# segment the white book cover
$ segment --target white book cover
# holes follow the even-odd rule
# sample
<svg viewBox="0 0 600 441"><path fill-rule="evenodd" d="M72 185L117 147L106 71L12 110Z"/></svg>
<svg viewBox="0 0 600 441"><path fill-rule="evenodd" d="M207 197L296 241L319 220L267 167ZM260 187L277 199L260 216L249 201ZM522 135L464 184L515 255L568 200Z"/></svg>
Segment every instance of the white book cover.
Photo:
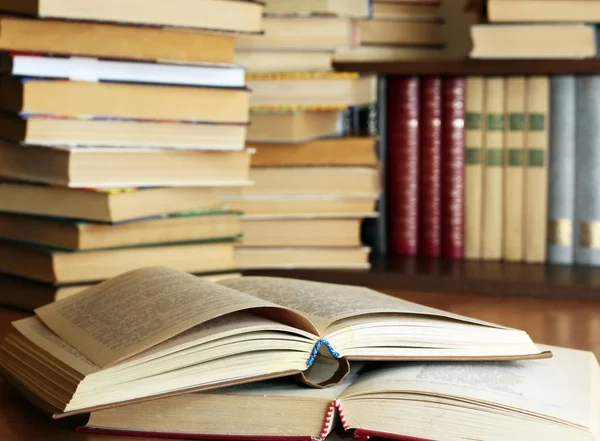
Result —
<svg viewBox="0 0 600 441"><path fill-rule="evenodd" d="M108 60L80 57L48 57L25 55L11 55L12 63L10 73L15 76L66 79L77 81L97 82L102 81L127 82L193 86L240 88L245 87L245 68L231 65L208 65L170 64Z"/></svg>

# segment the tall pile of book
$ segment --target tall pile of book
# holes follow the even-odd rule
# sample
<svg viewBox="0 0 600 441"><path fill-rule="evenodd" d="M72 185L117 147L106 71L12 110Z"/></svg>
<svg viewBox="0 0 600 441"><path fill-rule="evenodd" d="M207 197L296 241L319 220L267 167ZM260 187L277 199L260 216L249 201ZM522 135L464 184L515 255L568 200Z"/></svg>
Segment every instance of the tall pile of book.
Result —
<svg viewBox="0 0 600 441"><path fill-rule="evenodd" d="M0 2L2 34L0 40L3 61L0 127L3 140L0 144L0 282L1 302L30 308L76 292L88 285L146 265L165 265L196 274L229 271L236 269L233 241L240 236L239 213L224 208L216 187L248 185L251 152L245 149L250 94L243 68L232 66L236 33L262 31L262 3L224 0L204 0L196 5L182 0L169 3L168 8L151 1L140 10L133 0L95 6L45 0L38 2Z"/></svg>
<svg viewBox="0 0 600 441"><path fill-rule="evenodd" d="M597 56L599 49L598 45L596 24L600 22L600 4L596 1L552 0L487 0L487 23L473 26L471 32L474 46L471 56L475 58L510 58L543 59L592 58Z"/></svg>
<svg viewBox="0 0 600 441"><path fill-rule="evenodd" d="M79 414L91 414L79 432L147 436L161 438L309 440L367 438L500 441L510 439L552 440L595 441L600 433L600 366L591 352L535 344L526 332L415 304L364 288L271 277L237 277L213 283L173 269L152 267L126 273L64 300L38 308L33 316L15 322L0 345L0 372L38 407L57 419Z"/></svg>
<svg viewBox="0 0 600 441"><path fill-rule="evenodd" d="M242 222L243 240L236 250L240 268L293 268L320 267L367 268L369 250L361 245L361 223L364 218L377 215L375 208L380 190L378 163L376 155L376 119L377 85L375 76L330 72L332 50L351 46L355 15L367 15L367 2L352 1L353 9L341 2L323 2L323 8L336 5L334 17L318 15L327 11L307 2L268 1L266 6L265 35L244 35L238 42L236 60L248 66L248 85L253 91L250 100L251 112L247 146L257 151L252 160L251 178L255 186L224 192L223 200L229 207L245 212Z"/></svg>

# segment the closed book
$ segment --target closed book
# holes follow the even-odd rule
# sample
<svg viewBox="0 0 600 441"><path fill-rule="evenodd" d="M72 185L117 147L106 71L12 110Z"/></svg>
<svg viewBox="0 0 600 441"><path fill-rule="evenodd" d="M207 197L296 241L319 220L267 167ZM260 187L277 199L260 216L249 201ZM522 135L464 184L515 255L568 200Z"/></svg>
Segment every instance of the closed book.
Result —
<svg viewBox="0 0 600 441"><path fill-rule="evenodd" d="M318 390L309 390L291 381L271 380L244 386L236 386L216 391L189 394L92 412L86 426L78 429L85 432L225 440L305 441L324 439L338 441L340 436L353 434L355 440L390 439L409 441L426 440L466 440L495 441L513 438L516 431L526 429L530 439L558 441L564 439L580 441L596 439L598 379L600 369L593 353L557 347L544 346L555 355L551 359L506 363L389 363L374 369L358 364L353 365L351 374L336 386ZM286 414L285 418L264 418L279 413ZM431 415L437 415L435 424L431 424Z"/></svg>
<svg viewBox="0 0 600 441"><path fill-rule="evenodd" d="M106 189L74 189L56 186L0 181L0 212L92 221L97 222L114 223L158 216L171 213L203 209L214 209L222 205L215 189L210 187L173 187Z"/></svg>
<svg viewBox="0 0 600 441"><path fill-rule="evenodd" d="M597 122L600 118L600 102L597 98L600 93L600 76L590 75L577 78L576 93L576 103L577 107L576 128L575 203L575 264L600 266L600 194L598 190L600 186L600 142L600 126Z"/></svg>
<svg viewBox="0 0 600 441"><path fill-rule="evenodd" d="M548 262L556 264L572 264L574 260L574 220L576 199L575 188L575 178L576 138L576 118L580 117L586 120L585 114L576 115L576 77L569 75L555 76L551 78L550 131L548 215Z"/></svg>
<svg viewBox="0 0 600 441"><path fill-rule="evenodd" d="M341 138L337 137L314 140L302 143L260 143L252 142L248 144L257 151L252 156L252 167L275 167L298 166L369 166L373 167L377 166L376 144L378 139L371 137L349 137Z"/></svg>
<svg viewBox="0 0 600 441"><path fill-rule="evenodd" d="M362 219L357 217L353 219L349 218L343 219L295 218L282 219L277 217L258 219L244 219L241 224L243 236L240 242L242 246L264 247L362 247L360 235Z"/></svg>
<svg viewBox="0 0 600 441"><path fill-rule="evenodd" d="M420 133L419 152L419 255L429 257L439 257L441 253L441 174L442 144L442 82L441 77L422 77L420 81L420 114L419 129Z"/></svg>
<svg viewBox="0 0 600 441"><path fill-rule="evenodd" d="M505 139L506 145L504 163L504 193L503 197L504 211L504 235L503 252L505 261L518 262L523 261L525 248L524 237L524 196L525 188L524 183L525 171L524 162L526 103L526 77L509 77L506 81L506 116Z"/></svg>
<svg viewBox="0 0 600 441"><path fill-rule="evenodd" d="M0 18L0 48L4 51L11 51L27 53L51 53L57 55L65 55L153 61L162 60L202 63L230 63L234 60L235 34L203 32L191 32L187 29L168 27L151 27L116 25L111 23L85 22L66 20L36 19L5 15Z"/></svg>
<svg viewBox="0 0 600 441"><path fill-rule="evenodd" d="M244 246L239 245L235 250L235 257L238 270L279 270L302 269L341 269L366 270L370 269L369 256L371 249L364 247L309 247L305 246L297 247L280 247L270 246L266 247Z"/></svg>
<svg viewBox="0 0 600 441"><path fill-rule="evenodd" d="M388 88L388 130L387 134L388 148L388 170L387 175L388 183L388 223L390 242L390 250L393 254L411 256L418 253L419 166L419 77L398 77L389 79Z"/></svg>
<svg viewBox="0 0 600 441"><path fill-rule="evenodd" d="M247 74L248 87L253 91L250 97L250 103L253 110L274 110L295 108L323 110L344 109L350 106L366 106L377 102L377 86L376 77L372 75L361 75L353 73L301 73L277 73L271 74L257 73Z"/></svg>
<svg viewBox="0 0 600 441"><path fill-rule="evenodd" d="M181 186L186 187L199 186L239 186L250 185L249 175L251 151L222 151L178 150L145 148L66 147L24 146L0 141L0 176L5 178L78 188L103 188Z"/></svg>
<svg viewBox="0 0 600 441"><path fill-rule="evenodd" d="M287 0L265 0L265 14L270 15L331 15L351 17L365 17L369 16L369 8L371 0L320 0L309 2L291 2Z"/></svg>
<svg viewBox="0 0 600 441"><path fill-rule="evenodd" d="M342 131L341 116L340 111L301 111L297 109L288 109L284 111L266 112L251 112L247 135L247 142L252 143L300 143L324 137L340 136Z"/></svg>
<svg viewBox="0 0 600 441"><path fill-rule="evenodd" d="M598 2L586 0L553 0L544 2L544 7L540 8L539 0L488 0L487 12L490 22L544 22L548 23L556 22L595 23L600 22L600 5Z"/></svg>
<svg viewBox="0 0 600 441"><path fill-rule="evenodd" d="M482 206L482 259L487 260L500 260L503 256L503 197L504 133L506 120L504 110L505 86L505 79L501 77L490 77L485 79L485 138L484 161L483 197Z"/></svg>
<svg viewBox="0 0 600 441"><path fill-rule="evenodd" d="M35 245L61 250L81 251L167 244L183 244L195 241L223 240L241 236L240 213L221 209L182 212L133 221L110 224L104 223L94 223L34 216L0 213L0 238L11 241Z"/></svg>
<svg viewBox="0 0 600 441"><path fill-rule="evenodd" d="M528 77L527 88L527 103L526 150L525 185L525 226L524 230L525 244L525 261L529 263L542 263L546 261L547 238L548 192L548 166L549 144L550 96L550 85L549 78L544 76Z"/></svg>
<svg viewBox="0 0 600 441"><path fill-rule="evenodd" d="M485 98L483 77L467 77L465 133L465 217L464 221L465 259L480 259L482 255L482 214L483 192L483 168L484 126L484 110Z"/></svg>
<svg viewBox="0 0 600 441"><path fill-rule="evenodd" d="M483 24L471 26L471 34L473 42L473 49L470 54L470 58L491 59L505 58L520 59L575 59L594 58L598 55L597 31L594 25L581 24L555 23L545 24L516 23L512 24ZM536 10L545 9L551 4L558 1L544 2L544 9L537 6L538 0L528 3L535 4ZM516 3L526 3L522 0L517 0ZM595 4L586 0L582 3ZM508 12L511 7L504 7ZM506 3L504 0L497 3ZM574 0L568 0L572 4Z"/></svg>
<svg viewBox="0 0 600 441"><path fill-rule="evenodd" d="M4 140L25 144L50 146L125 147L162 147L172 149L243 150L248 128L247 124L220 124L168 121L151 121L103 118L70 118L23 115L22 116L0 113L0 131Z"/></svg>
<svg viewBox="0 0 600 441"><path fill-rule="evenodd" d="M465 188L464 184L465 162L465 117L466 95L466 79L462 77L444 77L442 85L442 141L441 176L442 180L441 191L441 212L442 234L441 238L442 256L448 259L462 259L464 255L464 244Z"/></svg>
<svg viewBox="0 0 600 441"><path fill-rule="evenodd" d="M235 237L213 241L205 241L171 244L127 247L102 250L76 251L58 251L50 248L0 240L0 272L41 282L58 285L97 282L116 276L124 272L146 267L164 266L191 273L230 271L236 268L233 241Z"/></svg>
<svg viewBox="0 0 600 441"><path fill-rule="evenodd" d="M1 77L0 82L3 98L0 102L0 109L12 113L61 116L78 118L84 116L149 120L188 121L240 123L248 123L249 90L244 89L170 86L166 85L145 85L122 83L103 83L83 81L70 81L39 79L22 79L10 77Z"/></svg>
<svg viewBox="0 0 600 441"><path fill-rule="evenodd" d="M174 0L168 4L161 1L133 0L111 1L99 3L81 2L77 0L48 0L24 1L0 0L0 10L17 14L36 16L42 18L53 18L69 20L74 20L129 23L139 25L174 27L201 28L222 31L245 32L258 32L262 30L261 21L264 4L259 2L246 1L198 0L191 2L187 0Z"/></svg>
<svg viewBox="0 0 600 441"><path fill-rule="evenodd" d="M27 54L3 54L0 59L0 72L5 75L30 78L50 78L97 82L101 81L110 82L121 82L193 86L243 88L245 84L245 71L243 67L227 65L207 65L173 64L150 62L111 60L106 60L95 58L79 57L40 56Z"/></svg>

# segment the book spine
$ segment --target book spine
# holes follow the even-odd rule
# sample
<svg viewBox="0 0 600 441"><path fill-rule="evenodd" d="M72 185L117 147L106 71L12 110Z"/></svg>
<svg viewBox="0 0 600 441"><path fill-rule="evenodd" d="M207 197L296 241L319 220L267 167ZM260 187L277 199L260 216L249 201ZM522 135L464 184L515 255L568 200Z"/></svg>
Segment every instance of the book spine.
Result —
<svg viewBox="0 0 600 441"><path fill-rule="evenodd" d="M600 194L598 190L600 186L600 133L600 99L600 75L578 77L576 88L576 137L575 218L575 264L600 266Z"/></svg>
<svg viewBox="0 0 600 441"><path fill-rule="evenodd" d="M548 165L549 143L550 83L548 77L542 76L528 77L527 84L527 108L526 145L525 192L525 225L524 229L525 245L524 261L530 263L542 263L546 261L547 238L548 192Z"/></svg>
<svg viewBox="0 0 600 441"><path fill-rule="evenodd" d="M500 77L491 77L485 79L485 99L486 103L485 116L484 182L483 188L482 243L482 259L487 260L498 260L502 258L503 246L503 186L504 144L505 116L504 111L505 79Z"/></svg>
<svg viewBox="0 0 600 441"><path fill-rule="evenodd" d="M555 264L572 264L574 260L574 247L573 224L575 209L575 180L576 132L576 80L574 76L553 76L551 80L550 131L548 220L548 262Z"/></svg>
<svg viewBox="0 0 600 441"><path fill-rule="evenodd" d="M388 194L388 209L390 248L391 253L399 255L412 256L416 255L418 251L418 178L419 156L419 77L395 77L388 80L387 110L388 118L387 138L388 144L388 170L387 174Z"/></svg>
<svg viewBox="0 0 600 441"><path fill-rule="evenodd" d="M464 223L465 259L481 259L482 217L482 207L483 165L482 161L484 141L484 120L483 116L484 108L484 77L467 77L466 89L465 147L465 214Z"/></svg>
<svg viewBox="0 0 600 441"><path fill-rule="evenodd" d="M464 255L464 190L465 158L464 154L465 144L465 117L466 81L464 77L447 77L443 79L442 92L442 174L442 211L441 215L442 223L442 257L449 259L462 259Z"/></svg>
<svg viewBox="0 0 600 441"><path fill-rule="evenodd" d="M524 257L524 176L525 171L524 162L526 95L526 77L509 77L506 81L506 117L505 140L506 145L504 161L504 234L503 253L505 261L520 262Z"/></svg>
<svg viewBox="0 0 600 441"><path fill-rule="evenodd" d="M420 81L420 116L419 127L420 131L419 156L419 255L427 257L439 257L441 253L441 158L442 136L441 126L442 112L442 82L440 77L423 77Z"/></svg>
<svg viewBox="0 0 600 441"><path fill-rule="evenodd" d="M373 255L384 255L388 253L387 198L387 189L385 185L382 185L380 197L377 203L377 209L379 216L374 218L365 219L362 225L362 233L363 243L370 247ZM374 117L376 118L375 124L379 138L377 144L377 155L380 163L381 177L382 182L387 182L387 113L387 78L384 76L378 78L377 85L377 90L378 100Z"/></svg>

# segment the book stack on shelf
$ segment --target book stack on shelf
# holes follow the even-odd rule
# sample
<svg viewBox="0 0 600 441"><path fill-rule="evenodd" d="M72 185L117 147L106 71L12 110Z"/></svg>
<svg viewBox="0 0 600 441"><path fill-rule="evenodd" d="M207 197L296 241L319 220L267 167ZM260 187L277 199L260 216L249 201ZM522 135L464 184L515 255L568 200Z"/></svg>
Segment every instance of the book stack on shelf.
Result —
<svg viewBox="0 0 600 441"><path fill-rule="evenodd" d="M46 0L39 2L0 2L5 14L1 19L2 74L0 165L0 289L1 303L31 308L77 292L84 287L132 269L160 264L199 274L236 270L233 242L241 235L239 213L223 207L217 187L249 185L250 151L244 147L250 106L243 68L232 66L236 32L260 33L263 4L253 2L206 0L197 5L178 0L166 10L158 2L144 7L142 16L131 0L110 6L82 6L78 1L57 2Z"/></svg>
<svg viewBox="0 0 600 441"><path fill-rule="evenodd" d="M530 439L591 441L599 438L600 369L593 353L535 344L525 332L407 302L366 288L269 277L238 277L214 283L172 269L153 267L129 272L91 288L78 295L37 309L32 317L16 321L0 345L0 372L39 408L58 419L79 414L91 414L80 432L173 438L302 441L381 438L398 439L477 439L488 441L514 439L526 433Z"/></svg>
<svg viewBox="0 0 600 441"><path fill-rule="evenodd" d="M487 23L473 26L471 30L473 45L472 58L500 58L554 59L595 58L599 52L596 24L600 23L600 2L584 0L487 0Z"/></svg>
<svg viewBox="0 0 600 441"><path fill-rule="evenodd" d="M265 36L239 39L236 62L255 72L316 71L331 71L333 62L381 60L437 59L448 54L465 56L470 48L468 36L468 26L474 22L474 15L464 11L463 2L431 0L403 1L385 0L323 0L309 1L265 0Z"/></svg>
<svg viewBox="0 0 600 441"><path fill-rule="evenodd" d="M403 60L412 59L433 59L442 57L444 53L444 35L442 11L438 0L423 0L410 2L390 0L373 0L371 7L371 17L357 19L355 24L358 46L350 49L338 50L335 56L335 61Z"/></svg>
<svg viewBox="0 0 600 441"><path fill-rule="evenodd" d="M381 188L376 154L377 134L376 108L377 98L376 76L330 72L332 50L350 45L349 34L354 25L350 13L368 15L367 2L351 2L353 9L341 2L323 2L321 10L312 2L268 1L264 35L246 35L239 39L236 59L248 66L247 84L253 92L250 99L251 112L247 146L257 151L252 160L251 178L254 186L223 192L222 199L230 208L245 212L242 222L243 239L236 252L240 269L283 268L368 268L369 249L362 246L361 225L363 218L376 216L376 204ZM306 58L316 60L315 53L322 55L326 62L321 66L301 62ZM335 13L333 17L318 15L326 12ZM321 38L319 31L328 33L329 38Z"/></svg>
<svg viewBox="0 0 600 441"><path fill-rule="evenodd" d="M597 239L600 222L600 201L593 183L600 181L600 156L596 153L599 134L595 122L600 111L596 98L600 83L598 75L551 75L539 76L402 77L391 78L388 97L389 231L391 249L394 254L514 262L600 266L600 244ZM457 84L454 105L443 91L444 84ZM462 160L459 151L464 151L464 166Z"/></svg>

